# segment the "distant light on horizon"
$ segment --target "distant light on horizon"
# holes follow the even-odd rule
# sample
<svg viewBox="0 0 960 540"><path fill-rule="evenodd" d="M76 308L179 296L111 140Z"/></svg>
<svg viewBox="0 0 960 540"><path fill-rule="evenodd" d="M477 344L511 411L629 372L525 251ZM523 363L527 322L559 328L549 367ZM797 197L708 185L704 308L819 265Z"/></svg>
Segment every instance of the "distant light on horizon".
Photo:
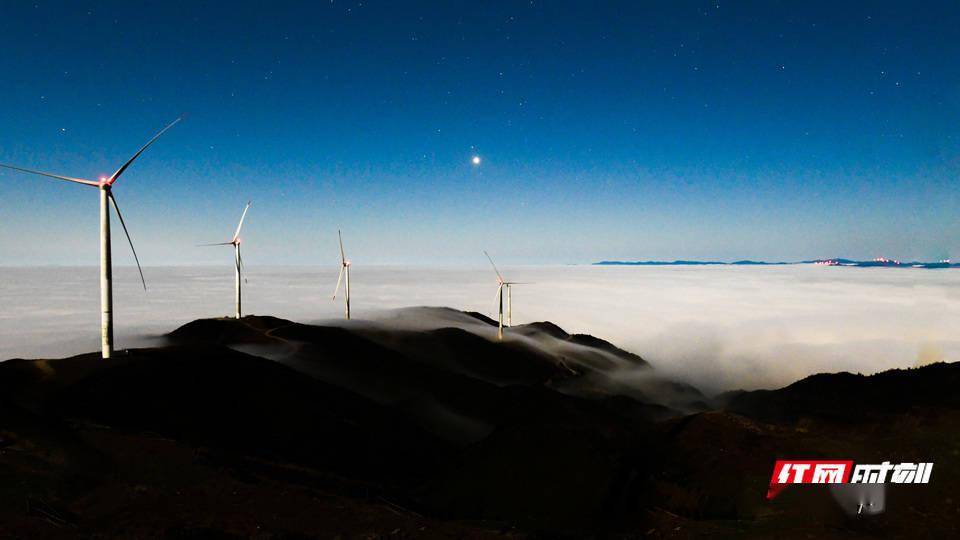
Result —
<svg viewBox="0 0 960 540"><path fill-rule="evenodd" d="M477 166L481 164L481 159L480 157L475 155L475 156L472 157L471 162L474 166Z"/></svg>

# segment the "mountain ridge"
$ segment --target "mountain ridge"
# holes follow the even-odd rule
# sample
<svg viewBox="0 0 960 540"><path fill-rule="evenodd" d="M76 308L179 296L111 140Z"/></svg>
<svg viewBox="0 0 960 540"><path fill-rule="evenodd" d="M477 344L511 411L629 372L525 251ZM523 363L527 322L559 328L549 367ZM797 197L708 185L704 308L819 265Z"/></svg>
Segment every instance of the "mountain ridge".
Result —
<svg viewBox="0 0 960 540"><path fill-rule="evenodd" d="M328 537L403 538L710 538L909 537L915 533L917 509L945 507L950 511L926 513L924 530L932 537L950 537L960 519L960 506L951 499L960 475L952 466L960 420L960 362L864 375L845 373L812 375L780 389L730 392L711 400L686 383L658 377L656 366L597 337L571 334L549 322L510 327L501 342L489 321L448 307L399 310L390 325L352 321L338 326L305 324L273 317L200 319L171 332L169 345L120 351L108 360L93 352L61 359L0 361L0 524L15 537L282 538ZM792 486L772 501L764 500L774 461L787 456L879 463L885 460L937 463L930 485L890 485L885 513L858 518L855 505L839 506L825 486Z"/></svg>

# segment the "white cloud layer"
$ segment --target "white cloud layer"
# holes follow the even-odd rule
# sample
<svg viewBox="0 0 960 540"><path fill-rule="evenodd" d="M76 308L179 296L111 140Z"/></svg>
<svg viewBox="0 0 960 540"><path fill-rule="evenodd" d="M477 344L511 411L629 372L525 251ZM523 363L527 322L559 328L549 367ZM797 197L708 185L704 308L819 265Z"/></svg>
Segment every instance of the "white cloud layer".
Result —
<svg viewBox="0 0 960 540"><path fill-rule="evenodd" d="M940 360L960 361L960 270L870 269L803 266L767 267L659 267L527 266L501 268L508 279L532 284L514 286L514 324L550 319L571 333L590 333L645 357L663 374L686 380L708 391L781 386L811 373L843 370L866 373ZM99 302L97 268L0 268L0 358L64 356L98 349ZM146 268L149 292L143 294L135 268L117 268L115 274L116 341L119 348L149 345L155 337L193 319L231 314L233 298L232 268L228 262L222 267ZM381 310L416 305L441 305L495 315L495 280L490 268L365 267L361 264L351 268L353 314L358 319L385 319ZM342 314L342 303L330 301L338 268L334 267L250 267L244 302L247 313L274 315L303 322L336 321Z"/></svg>

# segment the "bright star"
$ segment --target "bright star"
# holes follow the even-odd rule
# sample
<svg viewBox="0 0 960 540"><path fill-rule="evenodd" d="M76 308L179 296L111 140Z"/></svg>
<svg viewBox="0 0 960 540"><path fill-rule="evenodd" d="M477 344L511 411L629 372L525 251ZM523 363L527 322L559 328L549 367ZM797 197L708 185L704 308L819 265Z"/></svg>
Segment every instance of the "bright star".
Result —
<svg viewBox="0 0 960 540"><path fill-rule="evenodd" d="M472 164L476 166L480 164L481 162L481 158L478 156L473 156L471 160Z"/></svg>

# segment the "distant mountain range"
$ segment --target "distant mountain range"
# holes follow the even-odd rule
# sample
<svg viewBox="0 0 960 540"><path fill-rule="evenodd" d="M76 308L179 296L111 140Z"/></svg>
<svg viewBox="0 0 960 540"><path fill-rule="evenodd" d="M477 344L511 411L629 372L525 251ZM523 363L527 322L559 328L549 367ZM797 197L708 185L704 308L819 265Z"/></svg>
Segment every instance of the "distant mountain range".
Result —
<svg viewBox="0 0 960 540"><path fill-rule="evenodd" d="M820 259L790 262L774 262L747 260L743 260L731 262L713 261L680 260L670 261L603 261L592 263L596 265L625 266L696 266L719 265L744 266L781 265L812 264L826 266L879 267L914 268L936 269L960 267L960 263L952 263L949 259L936 262L926 262L912 261L908 262L880 257L875 259L863 261L843 258Z"/></svg>

